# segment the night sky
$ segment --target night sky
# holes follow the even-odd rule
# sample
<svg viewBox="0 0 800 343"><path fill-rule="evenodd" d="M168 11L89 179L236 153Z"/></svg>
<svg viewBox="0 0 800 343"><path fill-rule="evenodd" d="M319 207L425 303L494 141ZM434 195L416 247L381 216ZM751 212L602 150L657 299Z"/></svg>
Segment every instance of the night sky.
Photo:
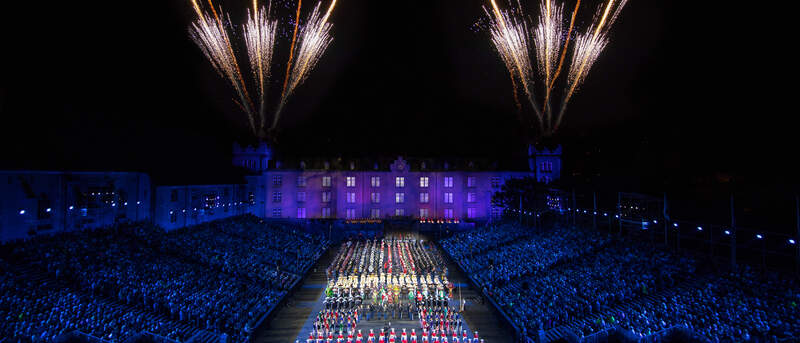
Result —
<svg viewBox="0 0 800 343"><path fill-rule="evenodd" d="M244 115L233 105L231 88L215 74L186 33L193 16L187 0L157 1L94 1L33 4L4 13L4 42L0 100L3 169L137 170L151 173L157 182L213 182L228 169L231 142L248 140ZM557 138L566 147L566 167L582 175L632 175L638 178L630 187L662 187L664 183L731 175L754 184L790 182L797 169L792 161L797 145L792 112L774 102L788 94L761 76L771 67L759 50L777 44L737 23L766 13L709 2L686 3L672 0L631 0L611 33L613 38L569 108L563 129ZM488 40L488 33L472 27L482 15L481 0L396 1L340 0L332 19L334 42L313 74L290 101L281 122L280 149L283 154L315 157L360 156L472 156L491 159L516 158L524 149L512 99L509 77ZM238 20L250 1L228 0L221 3ZM593 13L599 1L584 1L583 14ZM281 77L285 67L275 67ZM286 51L285 40L277 48Z"/></svg>

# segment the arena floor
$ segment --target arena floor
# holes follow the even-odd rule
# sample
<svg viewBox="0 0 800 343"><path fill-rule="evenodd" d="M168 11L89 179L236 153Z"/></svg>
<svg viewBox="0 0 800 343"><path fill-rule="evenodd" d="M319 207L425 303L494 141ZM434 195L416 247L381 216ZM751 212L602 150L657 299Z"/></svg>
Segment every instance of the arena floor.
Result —
<svg viewBox="0 0 800 343"><path fill-rule="evenodd" d="M313 318L323 306L324 292L327 280L325 270L332 260L339 246L335 246L320 258L305 281L283 306L276 310L275 314L269 322L256 330L253 341L259 343L269 343L304 342L312 328ZM471 331L477 330L486 343L504 343L513 341L513 331L504 324L502 320L488 302L483 301L478 292L470 287L467 279L453 262L448 260L449 279L456 285L461 288L461 297L466 300L465 307L463 315L465 319L467 328ZM420 332L419 321L399 320L388 319L397 332L405 328L409 331L413 328ZM387 321L380 320L361 321L358 327L366 335L371 327L377 331L385 325ZM395 232L390 235L409 235Z"/></svg>

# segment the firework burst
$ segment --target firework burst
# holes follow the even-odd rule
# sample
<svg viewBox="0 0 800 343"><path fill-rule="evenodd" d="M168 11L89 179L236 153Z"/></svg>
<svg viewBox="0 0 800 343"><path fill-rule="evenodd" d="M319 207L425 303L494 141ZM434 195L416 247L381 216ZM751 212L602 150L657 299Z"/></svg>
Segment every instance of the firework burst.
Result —
<svg viewBox="0 0 800 343"><path fill-rule="evenodd" d="M268 88L273 76L271 69L278 34L282 36L277 20L270 18L272 3L266 8L258 6L257 0L252 1L252 10L247 10L247 20L243 26L243 38L245 45L250 69L257 94L258 110L253 103L239 65L229 31L232 27L229 16L223 12L221 16L214 7L212 0L208 0L208 7L212 14L206 13L197 0L191 0L191 4L197 15L197 19L190 25L189 32L191 37L220 76L230 82L239 98L234 100L248 117L249 126L257 137L265 138L266 114L268 106ZM275 129L282 110L294 90L304 82L317 64L332 40L331 32L332 26L328 21L337 1L333 0L324 17L320 15L321 2L317 4L304 26L300 25L301 0L298 0L297 14L293 24L294 28L284 85L277 107L273 115L273 122L270 131ZM294 45L300 30L300 44L298 48Z"/></svg>
<svg viewBox="0 0 800 343"><path fill-rule="evenodd" d="M530 50L529 33L525 22L509 11L500 10L495 0L491 0L492 9L484 8L485 13L489 16L491 25L490 30L491 39L501 59L510 73L516 91L516 81L519 82L536 112L539 122L543 119L535 98L534 90L531 86L533 66L530 57Z"/></svg>
<svg viewBox="0 0 800 343"><path fill-rule="evenodd" d="M332 41L332 37L330 33L332 26L328 21L330 15L336 4L336 0L333 0L330 6L324 16L320 16L320 2L316 5L306 25L300 32L300 44L294 61L290 60L293 65L290 73L288 73L280 103L274 117L273 128L277 125L282 109L297 87L305 81L316 66L329 45Z"/></svg>
<svg viewBox="0 0 800 343"><path fill-rule="evenodd" d="M628 0L607 0L600 9L586 32L578 34L574 41L561 105L557 115L553 116L553 110L550 104L554 87L563 67L572 37L575 20L581 1L577 0L565 36L564 29L563 5L553 0L541 0L537 25L532 32L528 32L525 16L521 7L515 12L501 10L497 5L495 0L490 0L492 11L484 8L490 24L490 37L501 59L512 76L512 84L515 88L518 80L528 96L539 123L542 135L551 136L557 131L562 121L567 106L576 91L585 80L591 68L607 45L610 27L616 21ZM542 108L536 105L533 89L538 83L544 87L544 103ZM537 83L529 51L530 47L534 49L536 60L535 68L539 79Z"/></svg>
<svg viewBox="0 0 800 343"><path fill-rule="evenodd" d="M541 13L538 25L534 32L534 40L540 77L544 78L544 84L549 85L554 75L557 62L562 44L562 6L554 4L552 0L544 0L541 4L540 9ZM542 110L546 114L545 125L549 126L552 120L551 116L551 112L547 107ZM550 88L545 86L545 106L549 107Z"/></svg>
<svg viewBox="0 0 800 343"><path fill-rule="evenodd" d="M259 97L259 108L258 112L260 120L260 129L263 130L266 122L265 113L267 104L266 97L267 89L271 73L270 73L277 29L277 20L271 20L269 16L269 10L265 11L263 7L259 9L257 1L253 0L253 12L248 11L247 18L247 22L243 30L250 64Z"/></svg>
<svg viewBox="0 0 800 343"><path fill-rule="evenodd" d="M210 62L218 74L229 81L239 97L237 103L247 115L251 129L256 133L256 127L252 103L234 52L228 32L230 21L227 16L221 18L214 9L213 16L203 12L196 0L191 0L199 18L191 25L189 30L191 38L199 46L203 53ZM209 1L209 4L213 11L213 4Z"/></svg>

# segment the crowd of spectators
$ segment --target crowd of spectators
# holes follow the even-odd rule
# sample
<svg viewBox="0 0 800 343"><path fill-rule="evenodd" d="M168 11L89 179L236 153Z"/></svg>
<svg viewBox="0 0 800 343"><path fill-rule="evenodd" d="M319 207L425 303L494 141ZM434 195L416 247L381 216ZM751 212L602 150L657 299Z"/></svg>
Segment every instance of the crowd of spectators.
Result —
<svg viewBox="0 0 800 343"><path fill-rule="evenodd" d="M779 277L775 275L758 275L746 266L733 273L702 273L697 270L698 263L691 257L670 252L655 245L592 230L558 227L539 233L521 233L522 229L514 226L483 227L442 240L441 245L524 334L536 341L540 332L564 326L572 328L578 336L585 336L613 326L627 330L641 338L676 325L688 327L698 335L713 342L746 341L750 340L769 341L800 336L800 289L797 277Z"/></svg>
<svg viewBox="0 0 800 343"><path fill-rule="evenodd" d="M783 277L776 273L766 273L758 272L747 266L741 266L735 270L717 274L701 282L698 286L682 291L656 297L655 301L635 302L613 317L616 324L640 336L646 336L675 324L684 325L703 337L713 342L753 341L774 342L798 339L800 332L800 283L797 278Z"/></svg>
<svg viewBox="0 0 800 343"><path fill-rule="evenodd" d="M233 342L246 341L255 324L283 297L302 271L325 251L326 242L288 227L264 223L254 216L243 216L169 232L146 224L73 232L32 239L3 246L0 257L9 270L15 270L17 275L3 278L3 291L0 295L0 310L4 323L1 327L0 336L11 337L13 341L49 341L64 331L75 329L116 343L140 331L147 331L178 340L185 340L190 333L175 329L182 323L194 328L225 335ZM137 309L141 319L130 318L134 312L119 310L126 308ZM159 323L153 318L166 318L167 324ZM43 285L32 285L32 278ZM31 293L31 288L36 288L40 293Z"/></svg>

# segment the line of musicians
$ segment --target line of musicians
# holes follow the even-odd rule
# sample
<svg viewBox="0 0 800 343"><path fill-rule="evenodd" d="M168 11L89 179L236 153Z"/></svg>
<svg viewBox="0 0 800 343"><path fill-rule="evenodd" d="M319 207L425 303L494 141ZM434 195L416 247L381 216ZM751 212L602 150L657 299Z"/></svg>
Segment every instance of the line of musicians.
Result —
<svg viewBox="0 0 800 343"><path fill-rule="evenodd" d="M396 332L394 328L383 328L377 335L372 328L366 336L359 330L355 331L351 330L345 335L343 331L338 331L338 335L330 330L326 334L320 331L311 332L306 340L306 343L414 343L485 343L483 339L480 339L477 331L470 337L466 330L449 334L435 330L431 331L423 329L419 337L415 329L411 329L410 334L406 329L402 329L401 333ZM298 340L294 343L300 343Z"/></svg>

